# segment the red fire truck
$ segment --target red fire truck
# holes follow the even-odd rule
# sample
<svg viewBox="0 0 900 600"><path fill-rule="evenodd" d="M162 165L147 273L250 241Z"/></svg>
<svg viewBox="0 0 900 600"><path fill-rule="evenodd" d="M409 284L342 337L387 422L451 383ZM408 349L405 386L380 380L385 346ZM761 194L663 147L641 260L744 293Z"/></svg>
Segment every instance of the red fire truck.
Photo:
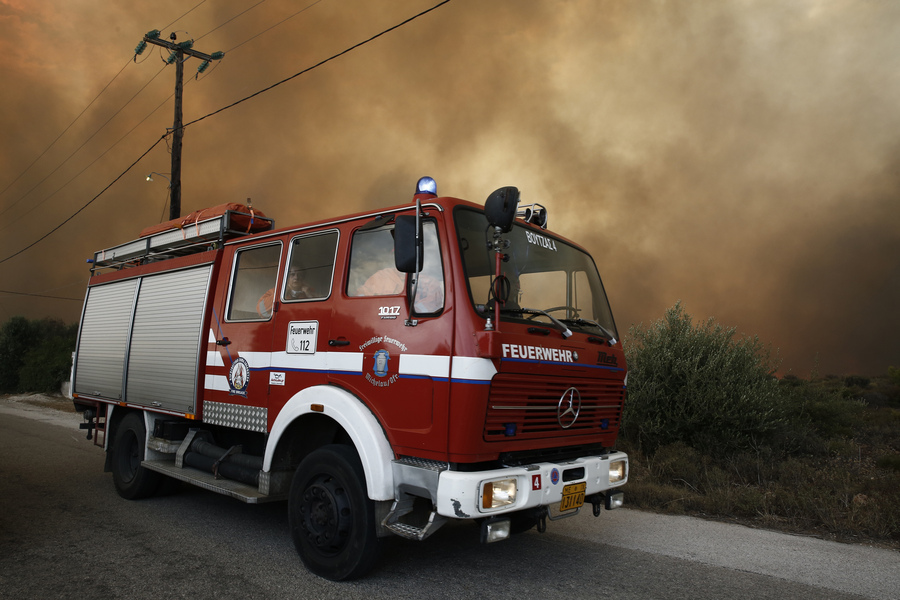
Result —
<svg viewBox="0 0 900 600"><path fill-rule="evenodd" d="M283 229L248 205L224 205L145 230L139 239L94 253L71 379L74 400L89 438L106 449L106 466L121 497L137 500L178 479L251 504L286 499L292 538L303 563L314 573L336 581L360 576L373 566L382 537L394 535L422 541L450 519L472 519L480 523L482 542L493 542L591 507L594 515L622 504L629 459L614 449L626 392L626 364L596 264L582 247L547 230L547 210L539 205L520 206L518 189L504 186L491 194L483 206L437 194L434 179L421 178L411 204Z"/></svg>

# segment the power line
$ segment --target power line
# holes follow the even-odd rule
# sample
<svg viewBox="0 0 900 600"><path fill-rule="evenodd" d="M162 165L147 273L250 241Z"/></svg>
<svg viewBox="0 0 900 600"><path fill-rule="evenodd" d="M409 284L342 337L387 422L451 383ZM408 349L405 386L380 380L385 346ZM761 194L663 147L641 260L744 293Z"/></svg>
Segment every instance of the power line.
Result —
<svg viewBox="0 0 900 600"><path fill-rule="evenodd" d="M33 293L19 292L7 290L0 290L0 293L5 294L24 296L31 297L52 299L65 300L75 301L82 302L85 298L74 298L58 296L46 295Z"/></svg>
<svg viewBox="0 0 900 600"><path fill-rule="evenodd" d="M57 137L14 179L3 188L0 192L0 197L30 170L71 128L98 99L133 61L130 58L116 74ZM2 211L0 211L0 215L5 213L37 187L36 185L18 199L11 205ZM201 0L202 1L171 23L166 28L177 22L207 1ZM110 121L108 121L91 135L73 154L79 150L103 128ZM42 183L59 168L73 156L71 155L45 178L40 181L37 185ZM130 103L133 97L112 116L114 117ZM144 89L142 88L138 93Z"/></svg>
<svg viewBox="0 0 900 600"><path fill-rule="evenodd" d="M235 15L201 36L194 41L198 41L231 22L250 11L251 10L264 3L267 0L260 0L259 2Z"/></svg>
<svg viewBox="0 0 900 600"><path fill-rule="evenodd" d="M7 257L0 260L1 264L23 253L39 243L51 235L62 227L85 209L96 200L126 174L166 137L165 135L157 139L148 149L102 190L74 213L48 232L27 246Z"/></svg>
<svg viewBox="0 0 900 600"><path fill-rule="evenodd" d="M318 63L248 96L201 117L187 123L182 126L185 128L199 122L214 115L221 113L248 100L271 90L319 67L348 53L373 41L425 15L450 2L452 0L444 0L434 6L415 15L398 24L391 27L365 40L330 57L323 60Z"/></svg>
<svg viewBox="0 0 900 600"><path fill-rule="evenodd" d="M129 59L119 71L81 112L44 150L41 154L34 159L21 173L0 191L0 195L4 194L5 192L28 172L69 130L118 77L131 62ZM21 198L13 203L15 205ZM9 209L5 209L1 214ZM30 189L25 195L31 191Z"/></svg>
<svg viewBox="0 0 900 600"><path fill-rule="evenodd" d="M162 30L167 29L176 23L195 10L200 6L206 2L206 0L201 0L199 3L176 19L161 29Z"/></svg>
<svg viewBox="0 0 900 600"><path fill-rule="evenodd" d="M10 210L27 197L32 192L46 181L70 160L92 139L138 96L153 80L161 74L165 67L164 66L149 80L121 107L98 128L77 148L55 168L37 183L5 209L0 212L0 217ZM31 206L28 211L9 221L0 230L1 231L7 228L40 206L58 192L61 188L57 190ZM109 149L97 158L100 159ZM89 164L94 164L96 159ZM73 180L70 179L66 185Z"/></svg>
<svg viewBox="0 0 900 600"><path fill-rule="evenodd" d="M247 39L237 45L226 51L226 55L240 47L275 28L312 7L321 2L323 0L317 0L311 4L310 4L269 27ZM254 5L253 9L258 5Z"/></svg>
<svg viewBox="0 0 900 600"><path fill-rule="evenodd" d="M387 29L312 66L244 98L188 123L183 125L182 128L189 126L215 115L262 94L315 69L379 38L425 15L450 2L452 0L444 0L437 4ZM0 260L0 265L25 252L51 235L70 221L96 200L125 175L160 143L167 137L168 132L157 140L130 165L102 190L75 212L54 228L24 248Z"/></svg>
<svg viewBox="0 0 900 600"><path fill-rule="evenodd" d="M0 211L0 217L10 211L30 194L44 183L75 156L78 152L143 92L152 81L161 74L165 67L164 65L155 75L142 86L139 90L59 164L39 181L6 207ZM129 60L101 91L48 147L18 176L1 191L0 196L4 193L37 163L94 103L119 76L132 60ZM24 213L7 222L0 230L6 229L43 204L72 181L74 177L61 187L33 205ZM316 1L234 47L229 52L264 34L274 28L322 1ZM237 14L198 38L201 39L206 36L262 4L266 0L261 0L254 5ZM164 29L179 21L202 5L207 0L203 0L168 25ZM159 105L148 115L141 122L160 109ZM95 164L96 159L89 164ZM173 94L165 100L172 98ZM109 149L100 156L107 153Z"/></svg>

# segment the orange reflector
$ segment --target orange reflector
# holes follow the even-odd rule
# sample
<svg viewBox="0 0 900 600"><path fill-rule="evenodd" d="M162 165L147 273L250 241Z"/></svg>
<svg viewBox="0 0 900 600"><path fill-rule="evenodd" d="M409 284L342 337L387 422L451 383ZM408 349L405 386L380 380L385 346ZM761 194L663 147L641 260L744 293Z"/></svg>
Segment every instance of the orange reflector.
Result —
<svg viewBox="0 0 900 600"><path fill-rule="evenodd" d="M488 483L483 485L482 496L482 506L484 509L488 509L492 508L493 500L493 488L492 484Z"/></svg>
<svg viewBox="0 0 900 600"><path fill-rule="evenodd" d="M324 406L320 404L312 404L310 408L311 408L312 411L319 412L324 412Z"/></svg>
<svg viewBox="0 0 900 600"><path fill-rule="evenodd" d="M185 418L191 420L196 420L196 415L190 414L184 414Z"/></svg>

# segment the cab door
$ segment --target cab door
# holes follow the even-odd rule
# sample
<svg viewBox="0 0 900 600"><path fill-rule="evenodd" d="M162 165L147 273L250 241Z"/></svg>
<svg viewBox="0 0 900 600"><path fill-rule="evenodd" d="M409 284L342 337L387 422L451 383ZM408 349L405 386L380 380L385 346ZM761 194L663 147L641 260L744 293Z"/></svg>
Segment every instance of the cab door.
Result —
<svg viewBox="0 0 900 600"><path fill-rule="evenodd" d="M329 378L333 383L351 391L364 400L383 425L396 453L439 459L446 457L446 421L452 335L437 219L430 219L424 226L426 251L416 292L415 309L411 305L412 279L394 267L392 224L370 229L362 227L349 232L349 247L342 293L334 298L335 315L328 330L332 356Z"/></svg>
<svg viewBox="0 0 900 600"><path fill-rule="evenodd" d="M251 243L226 247L219 281L211 315L205 367L203 418L204 422L264 433L269 429L270 412L268 405L269 381L276 289L282 262L283 244L279 239L262 243Z"/></svg>
<svg viewBox="0 0 900 600"><path fill-rule="evenodd" d="M272 367L269 375L270 393L270 409L275 414L296 394L303 389L328 383L327 373L329 351L328 336L332 312L333 285L336 255L340 238L340 231L333 228L328 230L299 233L290 238L283 272L277 296L272 343Z"/></svg>

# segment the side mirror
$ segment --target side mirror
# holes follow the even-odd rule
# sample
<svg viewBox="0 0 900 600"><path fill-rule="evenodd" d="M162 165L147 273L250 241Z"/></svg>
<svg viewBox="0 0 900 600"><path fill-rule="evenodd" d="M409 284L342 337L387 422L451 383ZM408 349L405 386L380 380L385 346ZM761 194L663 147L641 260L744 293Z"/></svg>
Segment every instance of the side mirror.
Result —
<svg viewBox="0 0 900 600"><path fill-rule="evenodd" d="M424 251L421 221L418 222L418 232L417 228L417 219L415 215L400 215L396 217L394 231L394 249L395 265L398 271L409 273L416 273L422 270Z"/></svg>
<svg viewBox="0 0 900 600"><path fill-rule="evenodd" d="M518 189L512 186L508 186L497 189L489 195L485 203L485 214L491 226L500 229L502 233L510 231L513 222L515 218L520 194Z"/></svg>

